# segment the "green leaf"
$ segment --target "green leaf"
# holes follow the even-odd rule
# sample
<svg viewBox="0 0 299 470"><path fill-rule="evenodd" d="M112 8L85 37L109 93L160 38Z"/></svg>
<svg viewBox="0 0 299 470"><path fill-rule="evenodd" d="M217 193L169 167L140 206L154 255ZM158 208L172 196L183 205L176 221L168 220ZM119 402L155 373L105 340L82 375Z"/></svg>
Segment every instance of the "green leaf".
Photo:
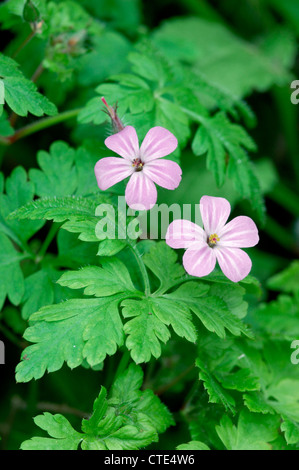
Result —
<svg viewBox="0 0 299 470"><path fill-rule="evenodd" d="M77 449L80 443L82 450L136 450L158 441L158 433L164 432L170 425L174 424L171 415L168 410L150 390L140 391L143 376L141 368L131 364L128 369L116 378L108 398L106 389L102 387L100 393L93 406L93 412L89 419L83 419L81 427L83 433L78 433L62 415L53 415L46 413L35 418L35 423L49 434L54 439L36 437L22 443L21 448L29 450L62 449L68 450Z"/></svg>
<svg viewBox="0 0 299 470"><path fill-rule="evenodd" d="M123 329L118 310L118 304L121 298L116 296L102 299L71 299L56 305L44 307L32 316L29 320L34 323L26 331L24 336L29 342L36 343L25 349L22 358L22 362L18 364L16 371L17 382L27 382L33 378L37 379L43 376L46 370L53 372L60 369L65 361L70 368L79 367L85 358L90 366L94 366L103 361L107 354L112 356L116 351L118 346L123 345Z"/></svg>
<svg viewBox="0 0 299 470"><path fill-rule="evenodd" d="M284 433L286 440L288 444L297 444L299 441L299 424L293 421L289 420L286 419L281 425L281 429Z"/></svg>
<svg viewBox="0 0 299 470"><path fill-rule="evenodd" d="M22 316L26 321L34 313L42 307L46 305L52 304L54 299L53 282L49 277L46 271L41 270L31 275L25 279L25 291L24 295L22 299Z"/></svg>
<svg viewBox="0 0 299 470"><path fill-rule="evenodd" d="M143 374L142 369L134 364L131 364L128 369L116 378L111 390L109 397L109 404L113 406L118 406L119 411L124 412L123 405L127 408L124 414L129 415L128 418L133 417L133 415L131 407L133 407L135 412L139 413L146 417L159 434L164 433L169 426L174 424L174 422L171 414L167 408L153 392L154 391L148 389L141 392L139 389L142 385Z"/></svg>
<svg viewBox="0 0 299 470"><path fill-rule="evenodd" d="M86 87L97 85L109 77L110 77L112 70L114 74L122 72L127 65L127 57L128 53L131 49L132 45L125 36L109 29L104 29L100 33L93 37L93 47L91 51L77 59L78 75L78 80L80 84ZM94 64L100 61L101 63L101 67L94 67ZM88 7L90 10L90 2ZM102 11L100 17L102 17Z"/></svg>
<svg viewBox="0 0 299 470"><path fill-rule="evenodd" d="M44 221L27 221L13 220L9 218L10 213L24 205L32 201L35 192L33 183L27 181L27 175L25 170L21 167L17 167L12 171L11 176L7 178L5 186L6 190L6 194L0 194L0 230L7 235L20 246L29 239L44 225Z"/></svg>
<svg viewBox="0 0 299 470"><path fill-rule="evenodd" d="M101 96L105 96L107 102L118 105L118 114L122 117L128 110L130 113L127 119L129 123L137 128L139 137L144 137L146 132L152 127L157 125L165 127L175 134L181 147L185 145L190 135L189 124L189 119L174 99L164 99L164 86L169 86L173 78L173 74L165 57L148 42L144 44L138 44L137 50L130 53L128 58L131 64L132 72L136 75L130 74L125 74L113 75L110 79L120 83L112 83L102 84L96 88L96 92ZM100 97L95 97L88 102L86 106L78 116L79 122L85 123L92 122L95 124L102 124L105 120L105 115L101 112L102 104ZM142 123L138 125L137 125L141 118Z"/></svg>
<svg viewBox="0 0 299 470"><path fill-rule="evenodd" d="M5 103L5 85L3 79L0 79L0 105L4 105ZM2 133L1 135L3 135Z"/></svg>
<svg viewBox="0 0 299 470"><path fill-rule="evenodd" d="M179 444L181 445L177 446L177 450L188 450L193 451L193 450L197 451L206 450L210 450L209 447L205 444L199 441L191 441L185 444Z"/></svg>
<svg viewBox="0 0 299 470"><path fill-rule="evenodd" d="M57 237L57 243L58 251L57 264L66 268L75 269L79 268L83 266L97 264L97 257L98 243L85 243L78 239L77 235L72 233L65 230L59 230Z"/></svg>
<svg viewBox="0 0 299 470"><path fill-rule="evenodd" d="M83 434L76 432L66 418L59 414L53 415L47 412L42 415L36 416L34 419L35 424L49 434L52 438L35 437L22 443L20 448L23 450L77 450L83 436Z"/></svg>
<svg viewBox="0 0 299 470"><path fill-rule="evenodd" d="M155 120L155 124L166 128L172 132L177 138L180 143L180 147L184 147L186 144L190 136L189 124L189 120L185 113L181 109L179 105L165 99L160 98L156 106Z"/></svg>
<svg viewBox="0 0 299 470"><path fill-rule="evenodd" d="M7 114L3 109L1 114L1 103L0 105L0 136L7 137L11 136L14 134L14 130L10 123L9 119L7 118ZM0 81L0 88L1 86L1 79Z"/></svg>
<svg viewBox="0 0 299 470"><path fill-rule="evenodd" d="M231 313L233 313L236 317L241 319L245 317L247 314L248 307L248 303L244 301L244 296L246 292L244 288L238 284L233 284L231 283L226 285L224 289L220 283L215 283L211 286L209 294L213 296L214 295L220 298L225 302L229 309Z"/></svg>
<svg viewBox="0 0 299 470"><path fill-rule="evenodd" d="M127 336L126 345L130 352L133 360L137 363L148 362L152 355L157 359L161 354L161 348L160 341L166 343L170 337L170 333L167 326L153 313L151 299L145 299L140 301L130 300L124 300L122 303L122 313L125 318L133 318L124 325L124 331Z"/></svg>
<svg viewBox="0 0 299 470"><path fill-rule="evenodd" d="M155 293L152 297L140 300L123 300L122 305L124 318L131 318L124 326L124 331L128 335L126 343L133 359L137 363L150 361L151 355L157 358L161 355L161 348L160 341L166 343L170 337L170 333L167 327L171 326L177 335L183 337L192 342L196 342L196 331L192 321L189 309L201 318L205 326L212 331L216 331L221 337L225 337L225 327L235 335L245 334L250 335L245 325L232 314L222 299L205 295L210 287L203 284L197 284L193 282L188 282L173 292L159 297ZM214 310L210 309L214 304Z"/></svg>
<svg viewBox="0 0 299 470"><path fill-rule="evenodd" d="M73 233L79 233L79 239L81 240L94 242L98 241L95 231L96 224L100 219L95 216L96 208L101 202L106 203L109 201L106 196L101 196L96 199L89 199L77 196L72 197L42 198L27 204L10 214L10 219L41 219L52 220L55 222L61 222L68 221L63 224L62 228Z"/></svg>
<svg viewBox="0 0 299 470"><path fill-rule="evenodd" d="M196 133L192 144L192 148L195 154L200 155L207 152L207 167L214 175L217 184L220 186L225 182L226 167L228 161L228 176L233 179L237 191L242 197L250 200L254 209L258 212L260 219L263 220L265 209L260 187L254 168L247 155L246 150L256 150L255 143L241 126L236 124L231 123L224 113L218 113L211 118L201 118L202 125Z"/></svg>
<svg viewBox="0 0 299 470"><path fill-rule="evenodd" d="M253 313L253 318L257 323L258 327L266 334L270 337L280 341L286 340L291 341L295 338L299 337L299 326L298 322L299 314L299 298L295 298L285 295L280 295L277 299L271 302L260 304L258 308Z"/></svg>
<svg viewBox="0 0 299 470"><path fill-rule="evenodd" d="M281 419L293 421L299 423L299 404L298 400L299 384L297 367L291 361L291 355L292 351L289 344L282 341L271 341L264 339L263 344L263 357L254 349L243 348L244 358L251 369L259 379L261 384L261 393L252 393L246 394L244 398L246 406L254 412L271 413L275 412L279 415Z"/></svg>
<svg viewBox="0 0 299 470"><path fill-rule="evenodd" d="M130 293L134 294L136 290L131 280L130 275L125 265L121 261L116 258L112 259L103 259L102 257L101 262L102 267L96 266L90 266L84 267L78 271L68 271L62 275L58 282L60 285L69 287L73 289L78 289L85 288L84 294L89 295L93 295L97 297L103 297L121 293Z"/></svg>
<svg viewBox="0 0 299 470"><path fill-rule="evenodd" d="M75 161L75 151L66 143L58 140L51 145L49 153L40 150L37 155L37 161L42 170L32 169L29 172L30 179L35 185L37 195L41 197L65 196L69 196L74 194L78 186L77 173L74 165Z"/></svg>
<svg viewBox="0 0 299 470"><path fill-rule="evenodd" d="M99 191L94 171L94 167L99 158L98 151L94 154L87 149L83 147L79 147L75 152L75 161L77 173L78 177L76 195L89 195L92 193L98 193Z"/></svg>
<svg viewBox="0 0 299 470"><path fill-rule="evenodd" d="M269 386L266 391L266 395L267 401L273 408L276 412L280 414L284 417L295 422L299 423L299 402L298 398L299 390L299 379L297 378L294 379L287 376L278 382L278 383L273 380Z"/></svg>
<svg viewBox="0 0 299 470"><path fill-rule="evenodd" d="M228 416L224 416L221 420L220 425L216 427L217 432L227 450L271 450L271 444L278 436L279 418L276 416L266 416L255 413L251 413L245 410L240 413L237 426L232 423Z"/></svg>
<svg viewBox="0 0 299 470"><path fill-rule="evenodd" d="M96 125L102 124L103 123L107 120L107 116L103 111L103 104L100 97L95 97L88 101L86 105L80 112L78 116L78 121L83 124L92 122Z"/></svg>
<svg viewBox="0 0 299 470"><path fill-rule="evenodd" d="M151 300L151 309L156 316L158 318L167 326L171 325L177 335L185 338L191 342L195 342L197 337L196 330L192 322L192 316L188 308L172 300L164 298L155 298Z"/></svg>
<svg viewBox="0 0 299 470"><path fill-rule="evenodd" d="M230 31L225 25L218 22L212 22L202 18L181 18L169 20L154 32L154 40L164 53L175 60L179 51L181 51L180 59L185 60L193 65L195 70L200 70L205 76L208 82L212 83L236 97L243 97L254 90L265 91L274 84L290 83L289 71L286 69L282 60L273 59L272 54L268 54L251 42L247 42Z"/></svg>
<svg viewBox="0 0 299 470"><path fill-rule="evenodd" d="M219 376L221 383L223 387L230 390L247 391L254 391L260 389L259 378L252 376L251 370L245 368L224 376L223 377Z"/></svg>
<svg viewBox="0 0 299 470"><path fill-rule="evenodd" d="M42 116L43 114L54 115L57 113L56 107L45 97L40 94L33 82L25 78L21 71L18 68L18 64L12 59L1 54L0 55L0 79L2 77L5 88L5 102L15 113L21 116L27 116L28 112L36 116Z"/></svg>
<svg viewBox="0 0 299 470"><path fill-rule="evenodd" d="M266 403L265 398L262 393L254 392L250 393L247 393L243 395L244 401L244 403L250 411L256 413L269 414L267 413L273 414L274 412L271 406Z"/></svg>
<svg viewBox="0 0 299 470"><path fill-rule="evenodd" d="M283 271L273 276L268 280L267 285L269 289L290 293L294 293L299 292L299 261L295 260Z"/></svg>
<svg viewBox="0 0 299 470"><path fill-rule="evenodd" d="M159 291L164 292L177 283L178 280L182 278L186 274L182 266L176 262L177 260L177 256L176 252L169 247L165 242L158 242L151 247L150 251L143 256L143 260L145 264L155 275L160 281L160 286Z"/></svg>
<svg viewBox="0 0 299 470"><path fill-rule="evenodd" d="M222 186L224 184L226 175L226 153L224 148L218 138L217 134L209 133L205 127L201 125L197 131L192 142L192 149L195 155L200 156L207 153L207 167L213 174L215 178L216 182L218 186Z"/></svg>
<svg viewBox="0 0 299 470"><path fill-rule="evenodd" d="M22 271L20 267L20 262L24 257L21 253L17 252L12 244L5 234L0 232L0 311L2 308L7 295L12 304L19 305L24 293L24 280Z"/></svg>
<svg viewBox="0 0 299 470"><path fill-rule="evenodd" d="M204 362L198 357L196 361L196 366L200 368L199 379L204 382L204 386L208 393L209 397L209 403L218 403L223 405L226 410L230 410L233 413L235 413L235 407L236 403L234 399L220 384L217 380L208 370L205 366Z"/></svg>
<svg viewBox="0 0 299 470"><path fill-rule="evenodd" d="M236 317L230 310L226 300L226 301L215 295L211 295L200 297L194 297L186 295L184 298L184 304L190 308L208 330L216 333L219 337L224 338L226 335L226 329L236 336L243 334L252 338L252 335L245 324ZM168 298L172 298L176 293L168 294Z"/></svg>

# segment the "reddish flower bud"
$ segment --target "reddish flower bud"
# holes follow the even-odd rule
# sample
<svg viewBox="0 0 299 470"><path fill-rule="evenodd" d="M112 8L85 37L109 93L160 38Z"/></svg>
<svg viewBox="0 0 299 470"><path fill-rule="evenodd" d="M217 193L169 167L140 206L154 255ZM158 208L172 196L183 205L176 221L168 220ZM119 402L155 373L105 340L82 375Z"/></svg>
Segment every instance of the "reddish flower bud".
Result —
<svg viewBox="0 0 299 470"><path fill-rule="evenodd" d="M103 103L106 107L106 110L104 110L110 117L111 119L113 131L113 134L115 134L123 130L125 126L123 124L117 114L117 106L115 103L114 107L109 106L105 98L103 96L101 99Z"/></svg>

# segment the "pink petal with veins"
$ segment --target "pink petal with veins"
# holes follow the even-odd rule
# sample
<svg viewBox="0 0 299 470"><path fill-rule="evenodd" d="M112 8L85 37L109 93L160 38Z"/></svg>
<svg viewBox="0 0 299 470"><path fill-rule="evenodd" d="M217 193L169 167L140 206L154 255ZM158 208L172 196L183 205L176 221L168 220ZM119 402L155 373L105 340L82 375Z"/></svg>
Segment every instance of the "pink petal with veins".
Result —
<svg viewBox="0 0 299 470"><path fill-rule="evenodd" d="M127 185L125 193L125 198L127 203L130 208L137 210L148 210L152 208L155 204L157 199L157 192L155 184L145 175L143 171L133 173Z"/></svg>
<svg viewBox="0 0 299 470"><path fill-rule="evenodd" d="M206 235L202 228L190 221L182 219L177 219L170 224L168 228L165 236L165 240L167 244L171 247L176 249L181 248L187 248L191 246L195 241L199 243L206 244L205 237L206 239Z"/></svg>
<svg viewBox="0 0 299 470"><path fill-rule="evenodd" d="M206 231L208 235L215 233L218 235L219 230L223 228L229 216L231 209L230 203L224 198L218 197L203 196L200 201L200 210L205 231Z"/></svg>
<svg viewBox="0 0 299 470"><path fill-rule="evenodd" d="M246 216L238 216L224 226L222 230L220 230L218 235L220 238L219 246L244 248L255 246L259 240L258 230L255 224L252 219Z"/></svg>
<svg viewBox="0 0 299 470"><path fill-rule="evenodd" d="M156 159L164 157L170 154L177 148L178 142L175 136L169 131L162 127L158 126L150 129L146 135L140 148L140 156L143 162L149 162Z"/></svg>
<svg viewBox="0 0 299 470"><path fill-rule="evenodd" d="M135 158L139 156L139 144L137 134L135 129L131 126L126 126L123 130L119 132L108 137L105 141L105 145L111 150L118 154L122 157L126 159L131 161L135 159Z"/></svg>
<svg viewBox="0 0 299 470"><path fill-rule="evenodd" d="M247 253L242 250L238 248L221 247L214 249L219 265L225 276L233 282L238 282L245 278L249 273L252 267L252 263L250 258Z"/></svg>
<svg viewBox="0 0 299 470"><path fill-rule="evenodd" d="M124 159L115 157L107 157L98 161L95 166L95 174L99 188L102 190L105 190L119 182L132 174L134 170L131 163Z"/></svg>
<svg viewBox="0 0 299 470"><path fill-rule="evenodd" d="M155 160L145 164L143 170L144 173L153 181L160 186L170 190L176 189L179 185L181 181L182 170L178 164L170 160L163 159L159 160Z"/></svg>
<svg viewBox="0 0 299 470"><path fill-rule="evenodd" d="M216 259L215 250L211 248L206 244L195 242L186 251L183 256L183 263L184 267L188 274L199 277L205 276L211 273L214 268L216 263Z"/></svg>

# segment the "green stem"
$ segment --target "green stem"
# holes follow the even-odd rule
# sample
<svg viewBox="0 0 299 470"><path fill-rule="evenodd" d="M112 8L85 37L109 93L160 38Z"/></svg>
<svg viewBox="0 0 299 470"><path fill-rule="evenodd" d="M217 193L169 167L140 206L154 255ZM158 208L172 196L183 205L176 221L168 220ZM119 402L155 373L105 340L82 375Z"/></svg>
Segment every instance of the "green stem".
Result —
<svg viewBox="0 0 299 470"><path fill-rule="evenodd" d="M16 58L16 57L21 51L31 40L35 35L36 34L36 30L33 30L25 39L18 48L12 56L12 58Z"/></svg>
<svg viewBox="0 0 299 470"><path fill-rule="evenodd" d="M10 145L17 141L34 133L52 126L75 117L78 115L82 108L77 108L77 109L66 111L51 117L43 118L16 131L12 136L6 137L0 137L0 142L5 145Z"/></svg>
<svg viewBox="0 0 299 470"><path fill-rule="evenodd" d="M60 224L53 223L42 246L40 250L37 255L36 260L39 263L46 253L52 241L55 237L60 227Z"/></svg>
<svg viewBox="0 0 299 470"><path fill-rule="evenodd" d="M44 69L43 64L43 60L36 69L33 74L31 78L31 81L35 83L41 75L43 73Z"/></svg>
<svg viewBox="0 0 299 470"><path fill-rule="evenodd" d="M190 373L192 372L195 367L195 364L191 364L189 367L171 381L169 383L162 386L154 392L155 394L159 396L166 392L167 391L179 382L186 376Z"/></svg>
<svg viewBox="0 0 299 470"><path fill-rule="evenodd" d="M199 386L199 380L196 380L193 384L187 395L183 404L180 411L185 413L188 409L197 390Z"/></svg>
<svg viewBox="0 0 299 470"><path fill-rule="evenodd" d="M149 296L151 292L150 289L150 284L148 274L146 268L142 259L142 256L134 246L130 244L128 244L129 247L138 265L143 279L144 287L144 291L146 296Z"/></svg>

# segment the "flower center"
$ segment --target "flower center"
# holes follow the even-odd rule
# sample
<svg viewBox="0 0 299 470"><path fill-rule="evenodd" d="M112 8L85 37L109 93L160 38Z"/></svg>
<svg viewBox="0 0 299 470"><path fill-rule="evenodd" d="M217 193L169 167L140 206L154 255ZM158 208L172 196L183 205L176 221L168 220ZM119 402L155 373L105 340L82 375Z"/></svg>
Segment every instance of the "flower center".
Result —
<svg viewBox="0 0 299 470"><path fill-rule="evenodd" d="M220 241L220 239L216 233L210 235L207 241L209 246L212 248Z"/></svg>
<svg viewBox="0 0 299 470"><path fill-rule="evenodd" d="M141 160L140 158L135 158L132 163L132 165L135 169L136 172L142 171L144 164Z"/></svg>

